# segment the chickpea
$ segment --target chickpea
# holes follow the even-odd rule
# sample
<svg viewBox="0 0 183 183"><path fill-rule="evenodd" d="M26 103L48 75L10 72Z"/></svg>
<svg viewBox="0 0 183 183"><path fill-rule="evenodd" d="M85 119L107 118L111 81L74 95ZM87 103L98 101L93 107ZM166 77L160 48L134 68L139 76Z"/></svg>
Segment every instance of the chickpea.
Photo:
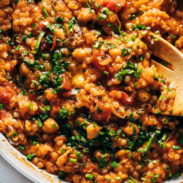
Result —
<svg viewBox="0 0 183 183"><path fill-rule="evenodd" d="M82 49L84 48L77 48L77 50L76 48L72 54L74 59L75 59L79 62L83 62L85 58L90 56L91 54L90 49L86 48Z"/></svg>
<svg viewBox="0 0 183 183"><path fill-rule="evenodd" d="M165 102L160 102L160 108L163 112L164 111L167 109L167 106Z"/></svg>
<svg viewBox="0 0 183 183"><path fill-rule="evenodd" d="M56 35L59 39L63 40L66 39L65 34L63 29L55 29L54 35Z"/></svg>
<svg viewBox="0 0 183 183"><path fill-rule="evenodd" d="M110 49L109 51L109 55L114 59L118 56L122 55L121 54L121 49L115 48L114 49Z"/></svg>
<svg viewBox="0 0 183 183"><path fill-rule="evenodd" d="M57 160L59 155L57 154L59 153L53 152L52 151L51 157L55 160Z"/></svg>
<svg viewBox="0 0 183 183"><path fill-rule="evenodd" d="M44 126L43 124L42 130L47 133L54 133L59 130L59 127L57 123L54 119L50 118L48 118L48 119L44 121Z"/></svg>
<svg viewBox="0 0 183 183"><path fill-rule="evenodd" d="M40 169L44 167L44 164L41 162L38 163L38 168Z"/></svg>
<svg viewBox="0 0 183 183"><path fill-rule="evenodd" d="M124 131L125 134L130 136L133 135L133 127L129 126L126 126L123 131Z"/></svg>
<svg viewBox="0 0 183 183"><path fill-rule="evenodd" d="M32 102L32 110L30 110L27 112L31 115L34 115L38 109L38 107L36 103L34 102ZM29 105L30 107L30 104Z"/></svg>
<svg viewBox="0 0 183 183"><path fill-rule="evenodd" d="M133 172L133 177L137 179L139 177L139 173L136 171Z"/></svg>
<svg viewBox="0 0 183 183"><path fill-rule="evenodd" d="M70 72L75 71L76 71L78 67L77 68L78 63L74 60L71 60L69 66L68 64L68 69Z"/></svg>
<svg viewBox="0 0 183 183"><path fill-rule="evenodd" d="M19 71L22 75L26 75L30 73L30 70L28 66L24 63L22 63L19 69Z"/></svg>
<svg viewBox="0 0 183 183"><path fill-rule="evenodd" d="M120 157L121 158L122 157L127 153L125 149L120 149L122 150L117 151L115 155L115 157L119 158Z"/></svg>
<svg viewBox="0 0 183 183"><path fill-rule="evenodd" d="M124 166L120 164L115 168L114 167L114 172L119 173L117 172L122 172L123 174L127 174L128 172L128 168L127 168Z"/></svg>
<svg viewBox="0 0 183 183"><path fill-rule="evenodd" d="M61 53L67 56L69 55L69 50L66 48L62 48L61 51Z"/></svg>
<svg viewBox="0 0 183 183"><path fill-rule="evenodd" d="M46 61L43 62L43 63L45 70L45 71L49 71L52 70L52 64L50 62Z"/></svg>
<svg viewBox="0 0 183 183"><path fill-rule="evenodd" d="M86 129L87 133L87 138L90 139L96 138L99 134L101 129L102 128L98 126L98 125L94 127L95 126L91 123L89 126L88 125Z"/></svg>
<svg viewBox="0 0 183 183"><path fill-rule="evenodd" d="M139 100L145 103L146 102L151 98L151 94L150 94L144 89L140 89L138 92L138 96Z"/></svg>
<svg viewBox="0 0 183 183"><path fill-rule="evenodd" d="M85 79L83 74L79 74L75 75L72 79L72 83L75 87L79 87L79 88L83 86Z"/></svg>
<svg viewBox="0 0 183 183"><path fill-rule="evenodd" d="M80 9L79 13L77 17L79 21L86 23L92 20L93 16L94 16L93 13L94 12L92 12L87 8L81 8L81 11Z"/></svg>
<svg viewBox="0 0 183 183"><path fill-rule="evenodd" d="M53 101L57 99L58 98L58 94L56 94L52 93L53 89L48 89L45 91L47 100L52 101L53 99Z"/></svg>
<svg viewBox="0 0 183 183"><path fill-rule="evenodd" d="M32 125L31 121L26 120L25 124L26 130L31 131L32 129Z"/></svg>
<svg viewBox="0 0 183 183"><path fill-rule="evenodd" d="M71 151L72 153L72 149L68 149L65 153L58 158L57 162L56 163L58 167L59 165L59 167L64 165L68 160L68 153L69 155Z"/></svg>
<svg viewBox="0 0 183 183"><path fill-rule="evenodd" d="M131 80L132 79L130 75L126 75L125 77L125 81L124 79L125 84L128 84Z"/></svg>
<svg viewBox="0 0 183 183"><path fill-rule="evenodd" d="M154 167L153 161L152 163L151 161L148 165L149 170L150 169L153 169Z"/></svg>

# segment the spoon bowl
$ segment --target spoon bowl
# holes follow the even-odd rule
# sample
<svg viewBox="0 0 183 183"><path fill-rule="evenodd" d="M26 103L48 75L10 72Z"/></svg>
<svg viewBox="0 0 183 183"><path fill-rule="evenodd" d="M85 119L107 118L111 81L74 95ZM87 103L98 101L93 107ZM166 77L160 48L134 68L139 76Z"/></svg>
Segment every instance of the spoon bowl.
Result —
<svg viewBox="0 0 183 183"><path fill-rule="evenodd" d="M171 44L162 38L158 36L155 34L153 34L153 36L157 41L148 40L147 44L148 44L149 49L151 50L154 55L162 59L170 64L174 67L174 70L173 71L159 63L153 60L152 59L152 63L156 66L158 72L163 74L163 77L167 79L169 81L174 83L176 88L175 98L173 107L173 111L172 115L176 116L183 115L183 54L176 48ZM165 112L164 114L170 115L170 113Z"/></svg>

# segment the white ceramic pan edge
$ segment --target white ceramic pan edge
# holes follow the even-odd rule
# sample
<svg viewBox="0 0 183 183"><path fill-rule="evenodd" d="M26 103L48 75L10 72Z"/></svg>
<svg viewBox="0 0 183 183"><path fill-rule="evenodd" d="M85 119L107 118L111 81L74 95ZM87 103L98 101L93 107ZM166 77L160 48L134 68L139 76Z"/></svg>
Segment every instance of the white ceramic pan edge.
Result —
<svg viewBox="0 0 183 183"><path fill-rule="evenodd" d="M64 181L60 181L57 176L52 175L43 170L38 169L38 168L28 161L27 162L26 157L19 152L12 146L11 146L6 138L0 133L0 155L11 165L18 171L26 177L32 181L36 183L67 183Z"/></svg>

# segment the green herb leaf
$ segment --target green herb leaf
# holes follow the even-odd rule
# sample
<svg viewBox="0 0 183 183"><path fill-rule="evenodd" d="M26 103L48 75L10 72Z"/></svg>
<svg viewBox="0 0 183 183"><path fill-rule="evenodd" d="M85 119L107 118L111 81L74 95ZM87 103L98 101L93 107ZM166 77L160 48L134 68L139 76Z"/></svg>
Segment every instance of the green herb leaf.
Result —
<svg viewBox="0 0 183 183"><path fill-rule="evenodd" d="M70 157L69 162L74 163L78 162L77 161L77 159L71 158Z"/></svg>
<svg viewBox="0 0 183 183"><path fill-rule="evenodd" d="M38 127L42 127L42 122L40 121L37 122Z"/></svg>
<svg viewBox="0 0 183 183"><path fill-rule="evenodd" d="M4 109L3 104L0 104L0 110Z"/></svg>
<svg viewBox="0 0 183 183"><path fill-rule="evenodd" d="M102 13L98 16L101 18L104 19L108 18L106 17L108 16Z"/></svg>
<svg viewBox="0 0 183 183"><path fill-rule="evenodd" d="M13 137L17 136L18 134L19 133L15 132L13 133Z"/></svg>
<svg viewBox="0 0 183 183"><path fill-rule="evenodd" d="M44 5L42 8L44 15L45 19L46 17L47 19L48 15L47 11Z"/></svg>
<svg viewBox="0 0 183 183"><path fill-rule="evenodd" d="M38 41L37 41L35 49L36 49L35 54L38 52L41 41L45 33L46 32L41 31L38 38Z"/></svg>
<svg viewBox="0 0 183 183"><path fill-rule="evenodd" d="M57 128L56 124L52 124L53 128L56 129L57 129Z"/></svg>
<svg viewBox="0 0 183 183"><path fill-rule="evenodd" d="M94 175L90 174L86 174L85 177L90 180L92 180L94 177Z"/></svg>
<svg viewBox="0 0 183 183"><path fill-rule="evenodd" d="M114 168L118 167L119 165L116 161L112 161L114 162L110 163L111 167Z"/></svg>
<svg viewBox="0 0 183 183"><path fill-rule="evenodd" d="M137 180L130 176L128 177L134 181L134 182L139 183Z"/></svg>
<svg viewBox="0 0 183 183"><path fill-rule="evenodd" d="M174 145L172 146L173 150L180 150L180 146L178 145Z"/></svg>
<svg viewBox="0 0 183 183"><path fill-rule="evenodd" d="M27 157L27 160L32 161L33 157L37 154L35 153L33 154L27 154L29 155L25 157Z"/></svg>
<svg viewBox="0 0 183 183"><path fill-rule="evenodd" d="M23 150L26 148L22 145L19 145L19 147L22 151Z"/></svg>
<svg viewBox="0 0 183 183"><path fill-rule="evenodd" d="M153 141L154 141L155 134L156 133L152 134L145 147L143 156L145 156Z"/></svg>
<svg viewBox="0 0 183 183"><path fill-rule="evenodd" d="M21 46L17 46L15 50L18 51L20 47Z"/></svg>
<svg viewBox="0 0 183 183"><path fill-rule="evenodd" d="M97 108L98 114L101 114L103 112L98 106Z"/></svg>

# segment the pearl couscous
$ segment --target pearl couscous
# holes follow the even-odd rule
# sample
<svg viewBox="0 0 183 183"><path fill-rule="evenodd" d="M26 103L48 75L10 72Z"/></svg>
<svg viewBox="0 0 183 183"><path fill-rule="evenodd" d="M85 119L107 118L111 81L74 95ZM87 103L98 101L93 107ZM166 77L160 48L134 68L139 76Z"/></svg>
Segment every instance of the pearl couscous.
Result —
<svg viewBox="0 0 183 183"><path fill-rule="evenodd" d="M22 153L30 161L40 169L43 169L49 173L58 175L60 179L75 183L148 183L155 182L160 183L181 175L183 168L183 129L178 125L182 118L170 116L174 114L173 107L176 89L173 83L167 81L150 61L151 52L146 43L149 38L152 43L159 40L154 38L154 34L165 39L183 52L183 12L178 10L178 0L0 0L0 132L4 134L12 145ZM165 61L163 65L169 67Z"/></svg>

